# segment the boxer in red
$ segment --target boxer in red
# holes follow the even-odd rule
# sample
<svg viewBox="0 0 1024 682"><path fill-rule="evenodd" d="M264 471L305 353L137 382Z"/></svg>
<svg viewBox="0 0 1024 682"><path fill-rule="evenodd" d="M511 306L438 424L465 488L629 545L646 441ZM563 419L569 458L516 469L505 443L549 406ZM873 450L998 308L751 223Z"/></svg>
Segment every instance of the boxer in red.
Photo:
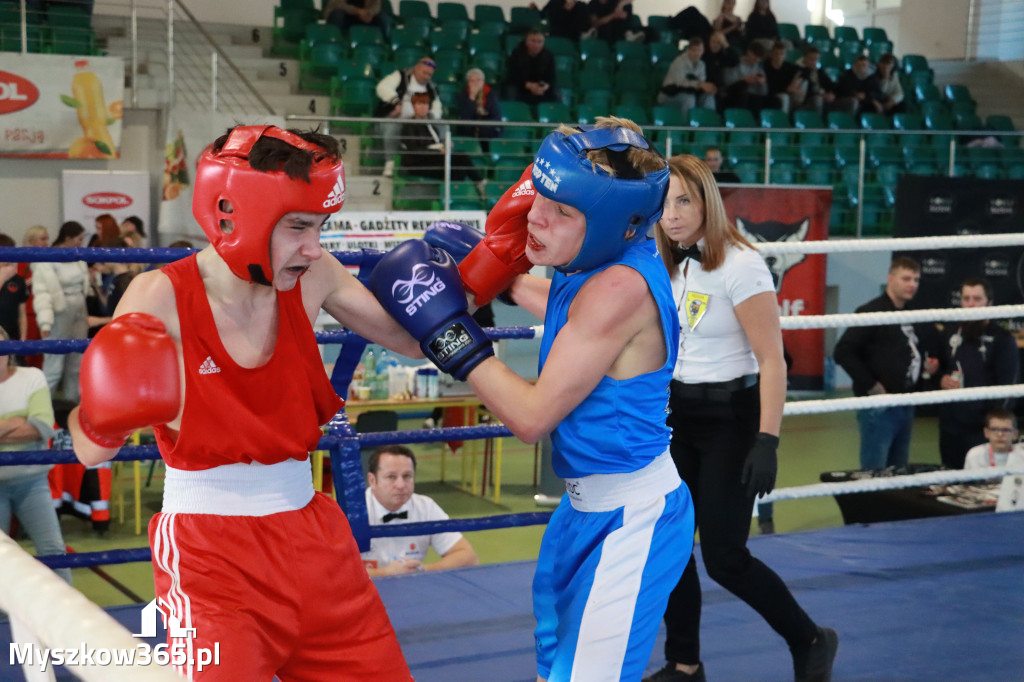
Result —
<svg viewBox="0 0 1024 682"><path fill-rule="evenodd" d="M307 452L317 444L321 428L344 404L329 385L311 325L321 307L354 332L406 355L421 356L418 344L386 314L372 295L319 246L320 227L344 203L344 172L336 141L325 135L285 131L271 126L240 126L203 151L197 169L192 212L212 243L200 253L134 279L117 308L114 320L97 335L84 356L81 377L82 401L69 418L76 454L87 465L111 459L132 431L152 424L167 471L162 510L149 524L157 596L188 634L168 642L186 654L177 669L189 678L205 682L354 680L405 681L412 679L381 601L365 570L344 514L333 500L313 490ZM199 670L194 653L219 646L219 663Z"/></svg>

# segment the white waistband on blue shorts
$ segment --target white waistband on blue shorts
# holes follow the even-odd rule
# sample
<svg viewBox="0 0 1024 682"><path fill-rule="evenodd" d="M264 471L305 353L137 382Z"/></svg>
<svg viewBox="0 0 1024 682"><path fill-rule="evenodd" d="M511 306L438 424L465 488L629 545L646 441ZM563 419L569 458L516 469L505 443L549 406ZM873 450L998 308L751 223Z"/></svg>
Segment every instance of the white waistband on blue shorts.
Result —
<svg viewBox="0 0 1024 682"><path fill-rule="evenodd" d="M290 459L280 463L269 465L257 463L236 463L198 471L180 470L168 466L164 486L162 512L167 513L209 514L227 516L265 516L281 512L298 510L306 506L314 496L310 462Z"/></svg>
<svg viewBox="0 0 1024 682"><path fill-rule="evenodd" d="M574 510L585 512L602 512L611 511L630 504L644 502L656 497L663 496L675 490L681 483L676 467L667 450L641 469L629 473L595 474L578 478L565 478L566 491Z"/></svg>

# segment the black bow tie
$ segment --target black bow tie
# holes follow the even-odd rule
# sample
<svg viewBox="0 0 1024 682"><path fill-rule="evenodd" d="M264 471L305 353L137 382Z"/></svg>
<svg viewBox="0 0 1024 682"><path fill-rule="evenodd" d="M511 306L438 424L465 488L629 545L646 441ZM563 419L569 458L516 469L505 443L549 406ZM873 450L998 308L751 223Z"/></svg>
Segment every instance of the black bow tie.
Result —
<svg viewBox="0 0 1024 682"><path fill-rule="evenodd" d="M702 255L696 243L686 248L676 246L672 250L673 257L676 264L681 263L685 258L689 258L701 263Z"/></svg>
<svg viewBox="0 0 1024 682"><path fill-rule="evenodd" d="M402 511L400 512L390 512L385 514L382 518L382 523L387 523L395 519L408 519L408 511Z"/></svg>

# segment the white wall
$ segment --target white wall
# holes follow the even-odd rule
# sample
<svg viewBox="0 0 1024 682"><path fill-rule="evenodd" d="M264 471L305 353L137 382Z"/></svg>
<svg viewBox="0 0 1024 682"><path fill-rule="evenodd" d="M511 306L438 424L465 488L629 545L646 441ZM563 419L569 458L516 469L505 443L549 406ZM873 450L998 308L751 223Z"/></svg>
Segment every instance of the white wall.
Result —
<svg viewBox="0 0 1024 682"><path fill-rule="evenodd" d="M922 54L931 60L954 59L965 59L966 53L968 20L971 0L942 0L940 4L933 0L902 0L899 24L899 44L897 48L897 54Z"/></svg>

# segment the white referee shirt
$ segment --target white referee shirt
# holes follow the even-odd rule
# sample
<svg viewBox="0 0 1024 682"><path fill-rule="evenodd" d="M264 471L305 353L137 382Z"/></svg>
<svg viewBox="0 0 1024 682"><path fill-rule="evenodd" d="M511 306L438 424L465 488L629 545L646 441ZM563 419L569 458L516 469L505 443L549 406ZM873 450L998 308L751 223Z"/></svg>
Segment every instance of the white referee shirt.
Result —
<svg viewBox="0 0 1024 682"><path fill-rule="evenodd" d="M983 443L970 449L965 458L964 470L1008 466L1024 466L1024 445L1016 443L1012 446L1011 451L1002 453L994 451L989 443Z"/></svg>
<svg viewBox="0 0 1024 682"><path fill-rule="evenodd" d="M702 269L701 264L689 259L683 259L671 280L673 295L679 312L680 328L680 346L673 378L684 383L721 382L758 372L758 365L746 335L735 313L734 306L757 294L776 291L770 271L758 252L745 247L731 246L726 249L724 264L709 273ZM703 253L705 240L701 238L697 245Z"/></svg>
<svg viewBox="0 0 1024 682"><path fill-rule="evenodd" d="M439 556L444 556L463 536L459 532L446 532L430 535L372 538L370 550L361 554L364 565L371 568L383 568L397 559L412 559L421 561L426 557L428 548L432 546ZM386 525L445 520L449 517L434 500L428 497L414 493L408 502L396 511L408 513L408 519L393 519ZM383 525L383 516L390 512L374 498L371 488L367 487L365 493L370 525Z"/></svg>

